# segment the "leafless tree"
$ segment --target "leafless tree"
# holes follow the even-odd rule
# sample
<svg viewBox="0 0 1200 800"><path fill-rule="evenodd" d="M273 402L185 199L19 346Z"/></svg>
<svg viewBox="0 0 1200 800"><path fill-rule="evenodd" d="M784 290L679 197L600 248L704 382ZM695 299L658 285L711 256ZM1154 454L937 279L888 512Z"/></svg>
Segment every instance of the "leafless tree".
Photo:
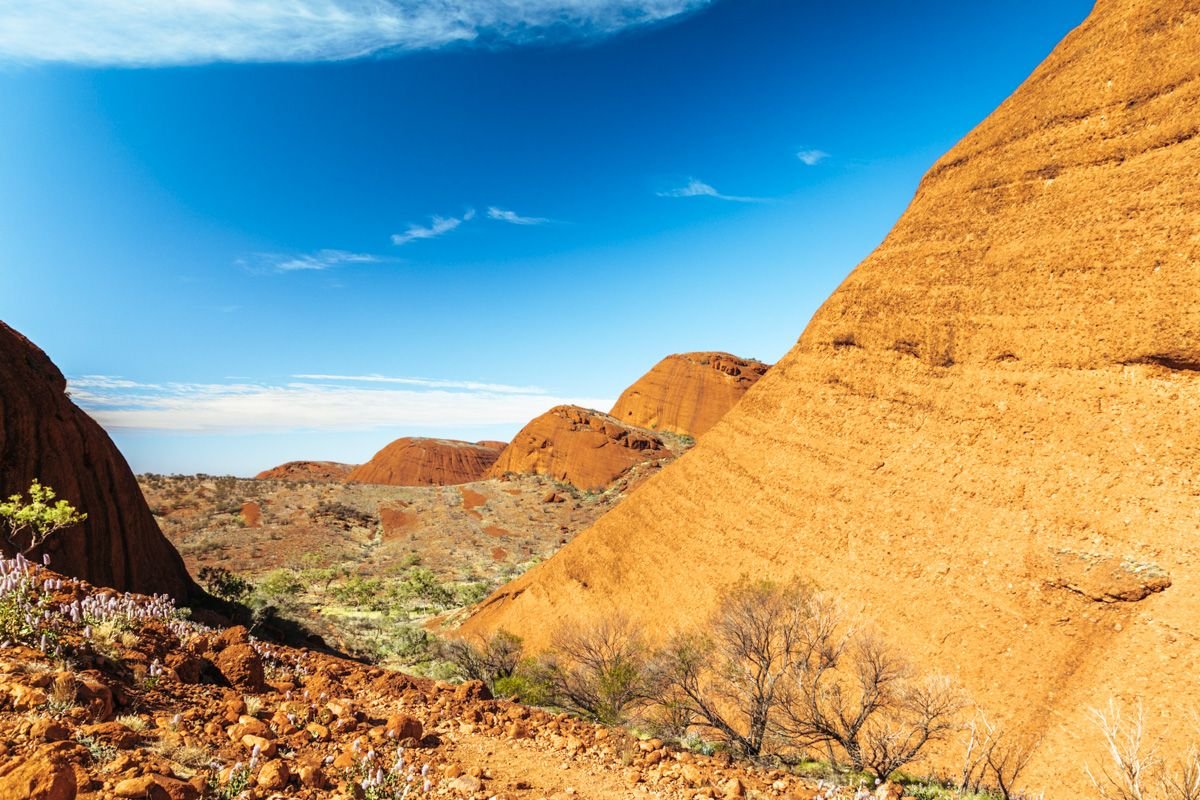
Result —
<svg viewBox="0 0 1200 800"><path fill-rule="evenodd" d="M786 687L787 678L804 643L811 610L812 592L798 583L783 584L743 581L732 589L718 607L710 623L710 635L677 635L660 656L670 701L746 755L760 755Z"/></svg>
<svg viewBox="0 0 1200 800"><path fill-rule="evenodd" d="M825 746L833 762L838 751L843 753L854 771L870 770L882 779L915 758L928 743L944 738L954 729L962 704L960 696L948 680L940 678L916 679L906 662L892 651L878 635L864 631L847 630L839 615L831 609L820 616L824 623L811 629L814 642L805 652L808 658L796 665L779 727L784 736L801 747Z"/></svg>
<svg viewBox="0 0 1200 800"><path fill-rule="evenodd" d="M561 628L553 637L552 650L543 658L543 667L555 700L573 711L606 724L617 724L624 721L631 707L657 694L649 655L640 635L625 617L610 617L590 626L574 626Z"/></svg>
<svg viewBox="0 0 1200 800"><path fill-rule="evenodd" d="M1185 749L1182 755L1169 762L1159 756L1146 734L1144 710L1140 700L1132 717L1123 716L1120 704L1110 699L1107 710L1091 709L1091 717L1102 738L1105 757L1095 771L1085 763L1085 771L1102 800L1200 800L1200 748L1194 743Z"/></svg>
<svg viewBox="0 0 1200 800"><path fill-rule="evenodd" d="M523 649L522 638L502 629L476 643L465 640L449 640L442 645L442 657L454 664L463 677L470 680L481 680L493 689L496 681L514 675L520 664Z"/></svg>

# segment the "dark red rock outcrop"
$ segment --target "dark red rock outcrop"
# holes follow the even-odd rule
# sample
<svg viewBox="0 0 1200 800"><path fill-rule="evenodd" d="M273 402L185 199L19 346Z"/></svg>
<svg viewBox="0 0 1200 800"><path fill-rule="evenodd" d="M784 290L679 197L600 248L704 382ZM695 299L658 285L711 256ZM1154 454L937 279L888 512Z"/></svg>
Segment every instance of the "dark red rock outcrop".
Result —
<svg viewBox="0 0 1200 800"><path fill-rule="evenodd" d="M463 441L429 438L405 437L394 441L381 450L367 463L352 470L345 480L360 483L405 486L451 485L480 480L500 455L501 449L489 443L472 443Z"/></svg>
<svg viewBox="0 0 1200 800"><path fill-rule="evenodd" d="M56 534L30 556L37 559L47 552L55 569L103 586L144 593L166 593L183 600L197 591L180 557L159 530L131 470L105 431L67 397L65 378L43 351L10 327L0 321L0 492L4 497L26 490L36 478L88 516L84 523Z"/></svg>
<svg viewBox="0 0 1200 800"><path fill-rule="evenodd" d="M651 432L630 427L605 414L575 406L558 406L533 420L515 436L488 473L488 477L499 477L508 472L546 475L584 489L605 488L636 464L671 457L675 454Z"/></svg>
<svg viewBox="0 0 1200 800"><path fill-rule="evenodd" d="M356 467L355 465L326 461L291 461L259 473L254 477L259 480L279 480L292 481L339 482L344 481Z"/></svg>
<svg viewBox="0 0 1200 800"><path fill-rule="evenodd" d="M710 428L735 405L744 393L766 373L770 365L751 359L744 359L723 352L696 352L670 355L663 359L622 393L610 413L615 418L628 425L698 437Z"/></svg>

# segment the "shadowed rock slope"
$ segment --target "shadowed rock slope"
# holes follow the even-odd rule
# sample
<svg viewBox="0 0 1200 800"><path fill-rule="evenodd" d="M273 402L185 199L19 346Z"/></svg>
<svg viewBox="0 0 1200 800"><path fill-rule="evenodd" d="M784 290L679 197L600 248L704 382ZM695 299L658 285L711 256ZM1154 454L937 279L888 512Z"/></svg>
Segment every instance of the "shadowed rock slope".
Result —
<svg viewBox="0 0 1200 800"><path fill-rule="evenodd" d="M56 570L108 587L144 593L166 593L183 601L196 591L179 555L162 535L128 465L103 429L67 398L65 378L43 351L10 327L0 321L0 492L4 497L26 490L34 478L55 489L58 495L88 515L84 523L53 535L31 558L48 553Z"/></svg>
<svg viewBox="0 0 1200 800"><path fill-rule="evenodd" d="M674 456L663 440L648 431L635 429L601 413L575 406L557 406L533 420L515 436L488 473L488 477L500 477L507 473L535 474L548 476L586 490L605 488L636 464Z"/></svg>
<svg viewBox="0 0 1200 800"><path fill-rule="evenodd" d="M1083 758L1099 763L1087 708L1144 696L1153 736L1164 745L1178 743L1200 698L1193 666L1200 660L1200 542L1197 532L1200 452L1200 39L1200 2L1103 0L1015 93L928 172L896 227L819 310L794 348L696 446L549 561L498 592L468 624L468 631L505 627L543 645L556 620L619 610L660 633L704 619L721 589L741 575L782 578L797 574L861 607L925 669L957 678L992 716L1043 735L1028 780L1062 797L1082 775Z"/></svg>
<svg viewBox="0 0 1200 800"><path fill-rule="evenodd" d="M737 403L741 396L765 374L770 365L719 352L699 352L668 355L622 393L610 413L613 417L626 424L654 430L663 430L694 437L703 434Z"/></svg>
<svg viewBox="0 0 1200 800"><path fill-rule="evenodd" d="M435 486L467 483L481 479L500 454L500 448L494 442L480 443L441 439L406 437L394 441L381 450L367 463L352 470L346 477L346 481L397 486Z"/></svg>
<svg viewBox="0 0 1200 800"><path fill-rule="evenodd" d="M291 461L259 473L255 478L261 480L340 482L345 480L352 471L356 469L356 465L325 461Z"/></svg>

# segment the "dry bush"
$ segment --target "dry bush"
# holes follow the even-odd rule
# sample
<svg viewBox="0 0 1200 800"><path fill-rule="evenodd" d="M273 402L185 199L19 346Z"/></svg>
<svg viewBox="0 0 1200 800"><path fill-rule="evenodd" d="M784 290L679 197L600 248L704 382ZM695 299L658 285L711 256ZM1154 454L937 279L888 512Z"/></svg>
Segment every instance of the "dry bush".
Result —
<svg viewBox="0 0 1200 800"><path fill-rule="evenodd" d="M463 679L484 681L494 692L496 681L514 676L520 664L523 652L522 638L502 629L485 639L480 639L477 644L466 640L448 640L440 646L440 656L453 664Z"/></svg>
<svg viewBox="0 0 1200 800"><path fill-rule="evenodd" d="M780 585L765 581L753 582L744 581L733 588L722 601L711 622L709 635L686 634L675 637L660 655L664 689L659 701L677 718L694 719L701 725L710 729L746 756L760 756L786 688L786 677L793 668L809 627L812 593L798 583Z"/></svg>
<svg viewBox="0 0 1200 800"><path fill-rule="evenodd" d="M916 757L928 743L946 737L954 728L962 704L958 692L945 678L916 678L906 663L877 636L852 628L835 602L798 583L742 582L729 591L709 623L710 634L677 636L661 655L665 688L663 702L688 713L743 754L756 757L770 746L807 753L820 749L835 767L842 756L854 771L869 770L884 778Z"/></svg>
<svg viewBox="0 0 1200 800"><path fill-rule="evenodd" d="M805 653L807 658L796 665L794 679L784 705L780 729L791 741L803 747L824 746L835 765L838 753L844 754L852 771L868 770L883 779L915 758L928 743L945 738L954 730L963 705L959 691L944 677L916 677L908 664L873 633L848 629L834 606L827 604L815 616L820 622Z"/></svg>
<svg viewBox="0 0 1200 800"><path fill-rule="evenodd" d="M1195 740L1180 754L1168 759L1160 756L1146 734L1144 710L1139 700L1134 714L1126 718L1116 700L1110 700L1107 710L1091 709L1092 720L1102 739L1104 756L1095 771L1089 764L1085 764L1085 772L1102 800L1200 800L1200 749ZM1198 726L1193 718L1193 728Z"/></svg>
<svg viewBox="0 0 1200 800"><path fill-rule="evenodd" d="M589 626L572 626L559 629L553 638L552 650L543 657L540 671L547 682L554 701L568 709L604 724L618 724L625 721L631 708L653 697L656 693L655 679L649 654L638 631L623 617L611 617Z"/></svg>
<svg viewBox="0 0 1200 800"><path fill-rule="evenodd" d="M978 793L984 787L1007 800L1019 795L1017 791L1018 781L1028 764L1040 741L1038 737L1030 735L1019 735L981 714L966 727L969 735L965 754L963 775L959 785L962 790Z"/></svg>

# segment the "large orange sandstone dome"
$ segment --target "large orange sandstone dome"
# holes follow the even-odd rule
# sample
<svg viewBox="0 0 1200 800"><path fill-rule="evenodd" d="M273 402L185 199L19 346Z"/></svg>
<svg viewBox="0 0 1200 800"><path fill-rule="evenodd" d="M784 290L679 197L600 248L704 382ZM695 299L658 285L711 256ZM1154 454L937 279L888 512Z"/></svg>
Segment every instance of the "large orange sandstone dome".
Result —
<svg viewBox="0 0 1200 800"><path fill-rule="evenodd" d="M586 490L605 488L636 464L674 456L662 441L650 432L632 428L601 412L566 405L556 407L533 420L516 435L489 471L488 477L499 477L509 472L546 475Z"/></svg>
<svg viewBox="0 0 1200 800"><path fill-rule="evenodd" d="M166 593L182 601L199 592L186 572L182 559L159 530L131 470L104 430L67 397L65 378L42 350L11 328L0 321L0 497L24 492L35 478L88 516L85 522L55 534L30 557L36 559L49 553L54 570L103 586L143 593ZM7 546L0 536L0 550Z"/></svg>
<svg viewBox="0 0 1200 800"><path fill-rule="evenodd" d="M672 354L663 359L622 393L610 413L613 417L626 424L654 430L664 430L679 434L698 436L706 432L766 373L770 365L751 359L742 359L727 353L713 352Z"/></svg>
<svg viewBox="0 0 1200 800"><path fill-rule="evenodd" d="M426 438L406 437L395 440L378 452L369 462L354 469L346 476L346 480L363 483L408 486L448 485L467 483L481 479L500 454L502 443L488 442L472 443L463 441Z"/></svg>
<svg viewBox="0 0 1200 800"><path fill-rule="evenodd" d="M890 235L823 305L793 349L690 451L549 560L495 594L468 623L468 632L505 627L542 646L559 620L620 611L660 634L704 620L722 589L739 577L802 577L858 606L926 670L955 676L991 716L1042 736L1026 783L1063 798L1084 787L1083 760L1096 764L1098 739L1087 709L1144 697L1150 735L1166 747L1181 744L1200 697L1200 371L1200 5L1193 0L1103 0L1003 105L933 166Z"/></svg>

